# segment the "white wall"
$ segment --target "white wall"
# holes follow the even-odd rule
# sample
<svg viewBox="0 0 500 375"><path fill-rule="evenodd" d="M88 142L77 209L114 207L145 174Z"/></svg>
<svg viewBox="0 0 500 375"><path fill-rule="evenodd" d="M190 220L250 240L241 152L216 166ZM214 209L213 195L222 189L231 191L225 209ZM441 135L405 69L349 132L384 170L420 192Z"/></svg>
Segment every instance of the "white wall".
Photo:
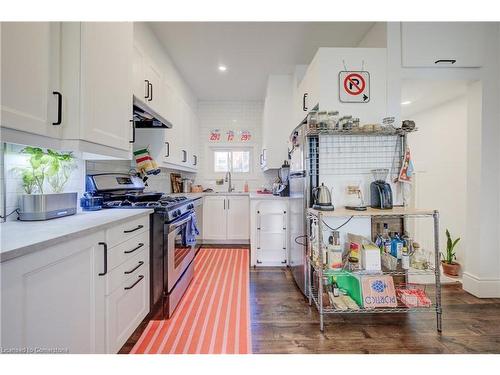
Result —
<svg viewBox="0 0 500 375"><path fill-rule="evenodd" d="M446 244L445 229L449 229L453 238L461 237L462 239L457 246L457 261L464 265L467 206L466 202L467 194L467 110L468 104L466 96L461 96L440 105L412 115L411 119L415 121L418 127L418 131L409 135L408 140L411 150L416 172L413 184L413 204L418 208L426 209L430 208L439 210L441 232L440 243L441 249L445 250ZM433 250L432 220L415 220L415 240L421 244L425 250Z"/></svg>
<svg viewBox="0 0 500 375"><path fill-rule="evenodd" d="M262 139L261 128L262 121L263 103L259 101L201 101L198 105L198 113L200 125L199 139L200 151L200 162L199 171L195 179L196 183L215 190L227 190L227 185L221 186L215 185L215 177L224 177L224 173L217 176L212 173L212 165L208 162L211 160L210 155L212 147L241 146L253 147L253 163L252 167L253 173L249 178L239 178L233 175L233 180L236 190L242 190L245 182L247 180L251 191L259 188L264 184L271 182L276 175L276 171L269 171L265 174L261 172L259 164L259 157ZM252 133L252 138L250 142L241 143L235 142L209 142L209 136L211 129L219 129L223 135L229 130L248 130Z"/></svg>
<svg viewBox="0 0 500 375"><path fill-rule="evenodd" d="M387 22L376 22L373 27L369 30L358 44L357 47L364 48L385 48L387 45Z"/></svg>

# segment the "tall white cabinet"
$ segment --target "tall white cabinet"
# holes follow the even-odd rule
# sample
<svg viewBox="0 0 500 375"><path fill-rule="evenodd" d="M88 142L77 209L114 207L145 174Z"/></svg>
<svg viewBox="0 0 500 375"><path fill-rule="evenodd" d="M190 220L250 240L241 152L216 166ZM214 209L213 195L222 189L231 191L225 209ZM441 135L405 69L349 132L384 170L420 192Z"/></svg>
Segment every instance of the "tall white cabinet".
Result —
<svg viewBox="0 0 500 375"><path fill-rule="evenodd" d="M41 22L1 22L1 127L45 136L58 138L60 134L60 126L58 116L60 85L60 59L61 23Z"/></svg>

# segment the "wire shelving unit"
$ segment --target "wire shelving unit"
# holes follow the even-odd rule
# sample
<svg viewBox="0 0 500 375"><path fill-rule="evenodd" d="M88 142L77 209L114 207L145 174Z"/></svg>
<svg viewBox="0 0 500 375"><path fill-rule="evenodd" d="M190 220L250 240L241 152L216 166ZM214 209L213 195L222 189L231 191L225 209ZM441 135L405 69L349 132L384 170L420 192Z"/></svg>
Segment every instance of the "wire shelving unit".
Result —
<svg viewBox="0 0 500 375"><path fill-rule="evenodd" d="M317 231L314 235L317 240L318 245L316 250L311 245L311 241L308 241L307 258L308 282L307 289L310 305L315 305L320 315L320 330L324 332L324 316L330 314L372 314L395 313L436 313L436 327L438 332L442 332L442 314L441 297L439 241L439 214L437 210L421 210L402 207L395 207L391 210L382 210L369 208L365 211L352 211L344 209L340 209L333 211L321 211L310 208L307 213L308 220L315 222ZM427 218L432 218L434 226L434 256L435 266L426 270L404 270L384 271L377 274L397 276L422 275L434 275L435 287L434 302L428 307L407 307L398 299L398 307L376 308L369 309L365 308L342 310L323 306L323 277L329 274L328 270L323 269L323 265L316 262L313 258L320 259L325 245L323 239L323 221L325 217L352 217L368 217ZM359 271L353 271L353 275L374 275L374 272ZM312 238L311 225L307 225L308 238ZM318 278L317 287L313 286L313 277ZM318 257L313 256L314 251L318 252Z"/></svg>

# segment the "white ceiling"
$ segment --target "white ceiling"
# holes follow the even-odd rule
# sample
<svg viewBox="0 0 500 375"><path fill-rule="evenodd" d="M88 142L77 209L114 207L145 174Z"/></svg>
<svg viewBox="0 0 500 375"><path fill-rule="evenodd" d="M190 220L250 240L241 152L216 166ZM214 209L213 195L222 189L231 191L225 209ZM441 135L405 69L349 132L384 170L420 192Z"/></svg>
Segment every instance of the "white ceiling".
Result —
<svg viewBox="0 0 500 375"><path fill-rule="evenodd" d="M374 22L152 22L151 26L157 37L161 41L178 69L199 100L263 100L268 74L291 73L295 65L308 64L319 47L355 47L372 26ZM222 73L217 70L220 64L227 65L227 71Z"/></svg>
<svg viewBox="0 0 500 375"><path fill-rule="evenodd" d="M402 105L402 117L409 118L415 114L429 109L461 96L466 94L468 82L461 80L404 80L402 83L402 103L409 100L412 104Z"/></svg>

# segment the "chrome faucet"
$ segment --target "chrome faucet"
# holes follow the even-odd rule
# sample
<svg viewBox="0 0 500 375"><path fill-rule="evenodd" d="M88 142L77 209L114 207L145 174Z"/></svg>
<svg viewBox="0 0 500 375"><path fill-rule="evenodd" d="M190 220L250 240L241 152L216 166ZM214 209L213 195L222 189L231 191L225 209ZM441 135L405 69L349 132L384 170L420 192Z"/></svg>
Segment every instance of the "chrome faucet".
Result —
<svg viewBox="0 0 500 375"><path fill-rule="evenodd" d="M234 187L232 187L232 179L230 171L227 171L225 177L225 182L228 182L228 192L232 192L234 189Z"/></svg>

